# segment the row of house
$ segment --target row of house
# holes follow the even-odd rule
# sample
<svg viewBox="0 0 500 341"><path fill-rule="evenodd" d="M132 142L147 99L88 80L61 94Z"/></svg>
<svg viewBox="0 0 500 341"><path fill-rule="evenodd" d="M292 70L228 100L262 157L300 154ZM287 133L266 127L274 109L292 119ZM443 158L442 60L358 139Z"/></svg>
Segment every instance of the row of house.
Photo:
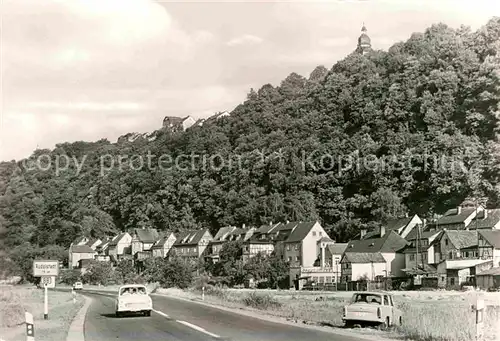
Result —
<svg viewBox="0 0 500 341"><path fill-rule="evenodd" d="M245 262L259 253L268 254L274 253L289 263L290 286L300 289L307 284L328 285L339 283L354 283L364 280L376 281L381 278L413 278L415 284L443 287L456 287L468 282L484 286L494 286L499 277L495 273L500 267L500 209L487 209L462 205L447 212L430 225L416 215L393 220L374 231L361 230L359 235L348 243L337 243L330 238L318 221L271 223L258 227L223 227L213 237L208 229L183 232L177 235L170 232L160 233L153 229L134 229L103 241L82 237L72 244L69 251L70 267L85 267L85 263L93 259L116 262L121 259L132 259L139 262L151 257L166 257L172 249L181 257L188 259L204 259L217 262L224 243L231 241L242 241L242 255Z"/></svg>
<svg viewBox="0 0 500 341"><path fill-rule="evenodd" d="M346 281L355 281L362 277L374 280L378 277L411 277L416 285L446 288L457 288L466 283L486 289L500 286L500 209L486 209L479 205L474 207L463 204L454 209L448 210L443 216L431 223L426 223L417 216L396 220L382 227L377 231L362 231L356 240L350 242L341 261Z"/></svg>
<svg viewBox="0 0 500 341"><path fill-rule="evenodd" d="M180 131L184 131L191 127L196 126L202 126L206 121L215 120L231 115L226 111L218 112L206 119L202 118L197 120L190 116L183 117L183 118L175 116L168 116L164 117L163 124L163 128L169 129L171 131L175 132Z"/></svg>

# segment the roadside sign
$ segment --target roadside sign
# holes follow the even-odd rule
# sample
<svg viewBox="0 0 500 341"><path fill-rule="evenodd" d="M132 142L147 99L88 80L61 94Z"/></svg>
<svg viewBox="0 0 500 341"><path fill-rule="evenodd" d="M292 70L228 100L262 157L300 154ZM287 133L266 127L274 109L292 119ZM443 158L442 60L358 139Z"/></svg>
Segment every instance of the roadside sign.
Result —
<svg viewBox="0 0 500 341"><path fill-rule="evenodd" d="M41 277L41 283L44 288L44 319L47 320L48 318L48 287L55 288L55 279L59 274L59 260L33 260L33 277Z"/></svg>
<svg viewBox="0 0 500 341"><path fill-rule="evenodd" d="M55 288L55 276L42 276L41 278L41 282L42 286L46 286L49 288Z"/></svg>
<svg viewBox="0 0 500 341"><path fill-rule="evenodd" d="M33 263L33 277L54 276L58 276L59 274L59 261L55 260L34 260Z"/></svg>

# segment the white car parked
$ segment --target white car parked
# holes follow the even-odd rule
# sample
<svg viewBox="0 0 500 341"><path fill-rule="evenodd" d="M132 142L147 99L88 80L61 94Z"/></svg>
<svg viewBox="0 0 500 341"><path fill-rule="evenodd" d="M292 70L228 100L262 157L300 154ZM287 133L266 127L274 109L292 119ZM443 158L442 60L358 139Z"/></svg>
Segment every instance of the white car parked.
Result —
<svg viewBox="0 0 500 341"><path fill-rule="evenodd" d="M116 316L119 317L126 313L141 313L147 316L151 316L152 304L152 300L148 293L146 287L143 285L139 285L136 284L132 285L125 285L120 287L118 291L118 295L116 301Z"/></svg>
<svg viewBox="0 0 500 341"><path fill-rule="evenodd" d="M394 304L393 297L390 293L382 292L355 292L352 297L350 304L343 307L343 320L346 326L349 327L358 324L375 324L380 325L385 328L395 325L402 325L402 313Z"/></svg>

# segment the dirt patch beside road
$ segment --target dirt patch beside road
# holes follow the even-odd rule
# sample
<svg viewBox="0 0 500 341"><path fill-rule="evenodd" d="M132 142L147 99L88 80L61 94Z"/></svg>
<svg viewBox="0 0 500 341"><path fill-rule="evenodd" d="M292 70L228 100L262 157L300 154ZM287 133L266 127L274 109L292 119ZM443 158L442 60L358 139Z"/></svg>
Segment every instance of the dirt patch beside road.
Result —
<svg viewBox="0 0 500 341"><path fill-rule="evenodd" d="M393 292L398 307L402 310L404 319L403 326L385 335L389 337L417 340L442 340L469 341L475 339L475 315L471 310L471 306L475 301L478 294L484 299L487 306L485 318L485 340L496 341L500 338L499 328L500 324L500 294L494 293L431 291L400 292ZM342 308L350 299L352 292L300 292L281 290L273 290L221 289L207 286L205 293L205 302L226 307L257 311L261 314L284 318L289 321L303 323L338 327L342 326ZM196 290L158 289L157 293L192 299L201 300L201 292ZM359 333L373 333L373 330L363 328Z"/></svg>
<svg viewBox="0 0 500 341"><path fill-rule="evenodd" d="M53 291L49 289L48 297L49 299L49 320L43 320L44 296L44 290L26 286L4 286L0 288L0 334L3 339L7 341L26 341L25 328L25 310L33 314L36 340L39 341L65 341L69 327L74 317L85 301L80 295L77 295L77 302L73 303L72 293L68 292Z"/></svg>

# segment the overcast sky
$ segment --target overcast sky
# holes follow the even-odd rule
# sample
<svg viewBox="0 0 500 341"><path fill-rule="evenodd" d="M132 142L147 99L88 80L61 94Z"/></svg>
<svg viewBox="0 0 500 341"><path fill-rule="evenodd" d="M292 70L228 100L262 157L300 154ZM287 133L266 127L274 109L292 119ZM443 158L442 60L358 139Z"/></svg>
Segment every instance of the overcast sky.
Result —
<svg viewBox="0 0 500 341"><path fill-rule="evenodd" d="M500 15L500 0L451 1L443 0L352 1L298 2L232 2L122 0L2 0L2 105L0 119L0 160L20 159L29 156L35 148L52 148L58 142L92 141L105 137L115 142L117 137L128 132L147 132L160 128L165 115L203 117L218 111L231 110L244 100L250 87L257 89L267 82L276 85L293 71L307 77L317 65L331 66L355 48L362 24L366 24L374 49L385 49L436 22L443 22L455 28L463 24L476 29L485 24L493 15Z"/></svg>

